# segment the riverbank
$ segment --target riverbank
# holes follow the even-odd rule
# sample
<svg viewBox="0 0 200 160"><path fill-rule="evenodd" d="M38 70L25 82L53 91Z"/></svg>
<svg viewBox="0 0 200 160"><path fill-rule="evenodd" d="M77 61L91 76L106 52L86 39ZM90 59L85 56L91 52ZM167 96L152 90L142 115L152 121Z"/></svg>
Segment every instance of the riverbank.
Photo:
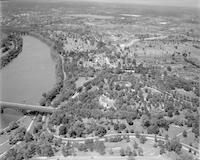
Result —
<svg viewBox="0 0 200 160"><path fill-rule="evenodd" d="M5 54L1 55L0 60L0 69L1 69L7 65L14 59L22 52L23 42L22 36L21 38L19 35L9 35L10 37L10 41L12 41L14 46L12 50L9 51Z"/></svg>
<svg viewBox="0 0 200 160"><path fill-rule="evenodd" d="M51 51L50 50L51 57L55 63L55 68L56 82L53 87L53 88L48 91L47 92L43 94L43 96L39 102L41 106L47 106L51 105L51 103L56 96L58 94L59 94L63 86L64 81L66 76L64 72L64 63L62 57L59 53L59 51L54 48L56 48L56 44L54 42L40 34L35 32L30 32L29 35L34 37L38 39L42 42L49 46Z"/></svg>
<svg viewBox="0 0 200 160"><path fill-rule="evenodd" d="M33 105L37 104L42 94L41 93L50 88L54 85L57 80L57 75L53 74L52 73L55 68L62 71L59 67L55 67L55 64L62 64L60 58L49 46L50 44L45 43L41 43L39 39L35 37L31 36L24 36L24 43L22 51L18 58L9 65L2 69L0 72L2 78L1 80L0 86L2 90L1 95L1 100L20 103L33 104ZM1 144L1 148L0 148L1 152L6 151L11 147L8 143L8 136L7 139L3 140ZM5 113L1 115L1 123L4 123L5 117L12 117L15 115L10 115L7 108ZM23 120L24 116L22 115L11 120ZM6 124L2 125L5 127L10 121L6 121ZM26 125L25 122L21 125ZM55 72L58 73L57 69ZM60 62L57 60L60 59ZM2 147L5 149L1 149Z"/></svg>
<svg viewBox="0 0 200 160"><path fill-rule="evenodd" d="M1 75L0 84L1 91L0 96L0 101L6 101L16 103L27 104L31 104L33 105L38 104L42 94L45 90L49 90L55 84L56 78L54 70L55 68L55 63L52 59L51 54L51 50L46 44L42 43L37 39L31 36L23 36L24 42L22 52L14 61L7 66L0 70L0 77ZM11 121L15 121L23 115L18 115L16 111L7 109L5 113L1 115L1 129L5 128L9 123L11 118Z"/></svg>

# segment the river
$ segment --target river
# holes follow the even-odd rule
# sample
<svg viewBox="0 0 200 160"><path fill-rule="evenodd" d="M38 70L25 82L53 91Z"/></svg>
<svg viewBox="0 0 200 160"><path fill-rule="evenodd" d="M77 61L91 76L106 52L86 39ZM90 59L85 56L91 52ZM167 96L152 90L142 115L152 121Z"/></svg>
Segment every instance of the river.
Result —
<svg viewBox="0 0 200 160"><path fill-rule="evenodd" d="M23 36L23 48L21 53L9 64L3 68L0 72L0 100L4 101L20 103L33 104L38 104L41 97L42 93L51 89L55 83L56 78L55 75L55 64L51 57L50 52L50 47L46 45L46 44L35 38L30 36ZM10 121L15 121L24 115L23 114L14 110L9 109L5 109L3 114L0 114L0 130L8 125Z"/></svg>

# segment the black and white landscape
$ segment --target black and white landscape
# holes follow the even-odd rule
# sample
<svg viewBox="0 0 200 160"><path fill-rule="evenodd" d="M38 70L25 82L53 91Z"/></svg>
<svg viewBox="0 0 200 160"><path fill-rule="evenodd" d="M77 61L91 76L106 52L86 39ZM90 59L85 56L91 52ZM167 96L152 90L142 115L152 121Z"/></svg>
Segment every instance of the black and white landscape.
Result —
<svg viewBox="0 0 200 160"><path fill-rule="evenodd" d="M1 0L1 10L0 19L1 23L0 42L0 135L0 160L21 160L25 159L38 160L121 160L199 160L199 132L200 68L200 6L198 0L78 0L41 0Z"/></svg>

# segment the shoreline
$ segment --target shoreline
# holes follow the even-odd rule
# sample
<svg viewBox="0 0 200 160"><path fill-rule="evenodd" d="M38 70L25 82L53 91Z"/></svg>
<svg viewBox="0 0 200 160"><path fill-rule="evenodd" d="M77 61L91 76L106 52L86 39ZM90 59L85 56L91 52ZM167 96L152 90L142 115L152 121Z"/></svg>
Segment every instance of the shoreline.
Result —
<svg viewBox="0 0 200 160"><path fill-rule="evenodd" d="M16 36L16 34L13 40L12 40L14 44L14 48L13 49L8 51L8 53L4 54L1 55L0 60L0 69L2 69L11 63L14 59L18 57L18 55L22 52L23 46L23 38L20 36Z"/></svg>
<svg viewBox="0 0 200 160"><path fill-rule="evenodd" d="M46 97L41 97L39 104L42 106L50 106L53 101L55 98L60 92L63 87L64 83L64 81L66 78L66 74L64 72L64 58L61 57L61 56L55 48L54 50L55 45L56 44L47 38L38 33L32 32L30 32L29 35L39 40L44 43L49 47L50 47L50 53L51 57L55 63L55 73L56 81L52 88L45 92L46 93Z"/></svg>
<svg viewBox="0 0 200 160"><path fill-rule="evenodd" d="M53 42L48 41L48 40L41 36L35 35L37 34L29 34L27 35L35 38L39 40L43 43L45 43L49 48L50 46L50 53L51 57L55 63L55 73L56 81L55 79L56 83L52 86L53 87L49 89L45 92L50 92L55 88L57 88L57 85L61 83L63 83L64 77L64 75L63 70L64 72L62 65L62 60L58 52L54 49L53 48ZM0 130L1 132L5 130L9 127L9 123L7 126L1 129ZM27 115L21 116L23 117L21 117L16 121L19 121L25 117ZM22 37L21 36L23 42L23 35ZM39 105L39 102L35 102L38 103Z"/></svg>
<svg viewBox="0 0 200 160"><path fill-rule="evenodd" d="M30 32L29 35L30 36L31 36L39 40L44 43L49 47L50 47L50 53L51 57L55 63L55 68L56 78L56 82L57 84L59 80L60 83L61 79L63 82L64 77L64 73L61 71L63 70L62 61L60 55L57 50L56 50L53 48L55 44L53 43L55 42L53 42L39 34L34 32ZM56 76L59 75L59 77Z"/></svg>

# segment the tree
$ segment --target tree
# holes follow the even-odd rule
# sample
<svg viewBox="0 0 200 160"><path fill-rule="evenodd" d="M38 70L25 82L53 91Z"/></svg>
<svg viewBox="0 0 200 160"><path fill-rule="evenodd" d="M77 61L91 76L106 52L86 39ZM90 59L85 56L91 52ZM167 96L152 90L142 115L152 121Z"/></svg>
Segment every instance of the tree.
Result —
<svg viewBox="0 0 200 160"><path fill-rule="evenodd" d="M157 120L157 123L158 127L162 127L166 129L167 131L169 127L169 122L165 119L163 118L161 118Z"/></svg>
<svg viewBox="0 0 200 160"><path fill-rule="evenodd" d="M187 131L184 130L182 134L183 134L183 137L187 137Z"/></svg>
<svg viewBox="0 0 200 160"><path fill-rule="evenodd" d="M39 135L37 136L39 136L39 140L42 142L46 141L46 134L47 133L43 132Z"/></svg>
<svg viewBox="0 0 200 160"><path fill-rule="evenodd" d="M130 142L130 136L128 134L126 137L126 142Z"/></svg>
<svg viewBox="0 0 200 160"><path fill-rule="evenodd" d="M46 138L45 138L47 142L52 143L53 143L54 136L52 135L54 134L48 133L46 134Z"/></svg>
<svg viewBox="0 0 200 160"><path fill-rule="evenodd" d="M133 133L134 133L134 129L131 129L130 132Z"/></svg>
<svg viewBox="0 0 200 160"><path fill-rule="evenodd" d="M95 144L95 150L102 155L106 154L105 153L105 146L103 141L96 141Z"/></svg>
<svg viewBox="0 0 200 160"><path fill-rule="evenodd" d="M77 88L77 92L79 92L80 93L83 89L83 87L81 86Z"/></svg>
<svg viewBox="0 0 200 160"><path fill-rule="evenodd" d="M121 137L122 136L113 136L115 137L111 137L109 141L112 142L119 142L123 140Z"/></svg>
<svg viewBox="0 0 200 160"><path fill-rule="evenodd" d="M56 137L54 140L53 138L53 142L55 146L60 147L62 143L62 139L60 138L57 139Z"/></svg>
<svg viewBox="0 0 200 160"><path fill-rule="evenodd" d="M9 160L15 160L17 155L17 150L13 148L9 150L8 151L6 155L6 158Z"/></svg>
<svg viewBox="0 0 200 160"><path fill-rule="evenodd" d="M23 141L24 140L25 132L26 134L26 129L23 127L21 127L17 129L9 138L9 142L10 144L14 144L18 142L19 141Z"/></svg>
<svg viewBox="0 0 200 160"><path fill-rule="evenodd" d="M41 153L44 157L45 156L49 157L54 156L54 153L52 148L50 144L43 144L41 147Z"/></svg>
<svg viewBox="0 0 200 160"><path fill-rule="evenodd" d="M138 149L138 154L139 156L143 156L143 150L140 146Z"/></svg>
<svg viewBox="0 0 200 160"><path fill-rule="evenodd" d="M115 123L114 126L114 130L119 130L119 125Z"/></svg>
<svg viewBox="0 0 200 160"><path fill-rule="evenodd" d="M133 149L132 154L133 156L137 156L137 152L134 150Z"/></svg>
<svg viewBox="0 0 200 160"><path fill-rule="evenodd" d="M165 153L165 151L164 147L161 147L160 152L161 155Z"/></svg>
<svg viewBox="0 0 200 160"><path fill-rule="evenodd" d="M106 127L100 126L99 125L96 129L95 134L96 136L103 137L107 132L108 131L104 128Z"/></svg>
<svg viewBox="0 0 200 160"><path fill-rule="evenodd" d="M81 144L78 145L78 150L81 151L87 152L88 150L86 145L81 143Z"/></svg>
<svg viewBox="0 0 200 160"><path fill-rule="evenodd" d="M18 152L22 152L24 156L24 159L28 159L32 158L35 154L37 146L36 145L34 142L29 143L25 144L25 146L22 146L24 147L20 150L18 150ZM25 148L25 152L24 150Z"/></svg>
<svg viewBox="0 0 200 160"><path fill-rule="evenodd" d="M156 133L154 138L155 144L157 141L157 136Z"/></svg>
<svg viewBox="0 0 200 160"><path fill-rule="evenodd" d="M132 153L131 149L128 145L125 152L126 156L131 156L132 154Z"/></svg>
<svg viewBox="0 0 200 160"><path fill-rule="evenodd" d="M87 139L85 142L85 144L90 151L93 151L94 147L94 141L91 139Z"/></svg>
<svg viewBox="0 0 200 160"><path fill-rule="evenodd" d="M139 131L136 131L135 134L136 138L140 138L140 134Z"/></svg>
<svg viewBox="0 0 200 160"><path fill-rule="evenodd" d="M136 160L134 156L132 155L128 157L127 160Z"/></svg>
<svg viewBox="0 0 200 160"><path fill-rule="evenodd" d="M26 131L25 137L26 138L24 138L26 143L34 140L33 135L31 133L27 132Z"/></svg>
<svg viewBox="0 0 200 160"><path fill-rule="evenodd" d="M15 160L19 160L28 159L29 158L26 154L28 153L23 153L22 151L18 151L16 156ZM8 157L7 158L8 160ZM30 158L31 158L31 157L30 156Z"/></svg>
<svg viewBox="0 0 200 160"><path fill-rule="evenodd" d="M168 66L167 69L169 71L173 70L172 69L171 66Z"/></svg>
<svg viewBox="0 0 200 160"><path fill-rule="evenodd" d="M82 135L83 135L85 130L85 126L83 122L79 121L75 121L77 122L75 123L73 128L76 133L76 134L78 137L82 137Z"/></svg>
<svg viewBox="0 0 200 160"><path fill-rule="evenodd" d="M112 147L109 151L109 154L111 155L115 154L114 153L112 149Z"/></svg>
<svg viewBox="0 0 200 160"><path fill-rule="evenodd" d="M134 141L133 145L134 149L138 149L138 145L136 141Z"/></svg>
<svg viewBox="0 0 200 160"><path fill-rule="evenodd" d="M126 127L127 126L123 123L122 122L119 126L120 131L121 130L124 130Z"/></svg>
<svg viewBox="0 0 200 160"><path fill-rule="evenodd" d="M128 117L127 119L126 117L126 120L129 125L133 125L133 121L132 118Z"/></svg>
<svg viewBox="0 0 200 160"><path fill-rule="evenodd" d="M194 120L193 123L192 127L192 131L195 135L196 138L200 137L199 136L199 132L200 134L199 129L199 115L197 115Z"/></svg>
<svg viewBox="0 0 200 160"><path fill-rule="evenodd" d="M71 127L68 132L69 136L75 138L76 138L77 135L75 130Z"/></svg>
<svg viewBox="0 0 200 160"><path fill-rule="evenodd" d="M169 139L169 135L167 133L165 136L165 140L168 140Z"/></svg>
<svg viewBox="0 0 200 160"><path fill-rule="evenodd" d="M168 117L173 117L173 110L168 110L167 115L168 113Z"/></svg>
<svg viewBox="0 0 200 160"><path fill-rule="evenodd" d="M125 152L123 148L121 148L120 151L120 156L125 156Z"/></svg>
<svg viewBox="0 0 200 160"><path fill-rule="evenodd" d="M140 143L144 144L147 140L145 136L141 135L143 136L140 136Z"/></svg>
<svg viewBox="0 0 200 160"><path fill-rule="evenodd" d="M38 133L42 131L42 123L38 123L35 127L34 125L33 131L33 135L34 134Z"/></svg>
<svg viewBox="0 0 200 160"><path fill-rule="evenodd" d="M150 117L146 116L148 115L143 115L142 118L142 125L145 127L149 127L151 125L150 121Z"/></svg>
<svg viewBox="0 0 200 160"><path fill-rule="evenodd" d="M39 103L41 106L45 106L46 104L46 98L42 97L39 102Z"/></svg>
<svg viewBox="0 0 200 160"><path fill-rule="evenodd" d="M9 123L9 130L13 130L19 127L19 125L14 121L13 121Z"/></svg>
<svg viewBox="0 0 200 160"><path fill-rule="evenodd" d="M171 139L173 140L168 140L166 144L166 149L169 151L173 151L177 153L178 154L179 154L182 148L182 144L178 141L180 140L176 138Z"/></svg>
<svg viewBox="0 0 200 160"><path fill-rule="evenodd" d="M179 155L180 159L181 160L194 160L193 156L186 153L182 153ZM178 160L179 160L179 159L178 158Z"/></svg>
<svg viewBox="0 0 200 160"><path fill-rule="evenodd" d="M68 141L68 143L62 146L62 153L64 157L65 157L69 156L73 154L74 150L70 143Z"/></svg>
<svg viewBox="0 0 200 160"><path fill-rule="evenodd" d="M158 145L156 144L158 143L154 143L153 147L156 148L157 148Z"/></svg>
<svg viewBox="0 0 200 160"><path fill-rule="evenodd" d="M152 125L148 127L147 130L148 134L158 134L159 132L159 127L156 125Z"/></svg>
<svg viewBox="0 0 200 160"><path fill-rule="evenodd" d="M42 122L42 116L39 114L36 119L36 122Z"/></svg>
<svg viewBox="0 0 200 160"><path fill-rule="evenodd" d="M177 109L175 112L175 115L180 115L180 113Z"/></svg>
<svg viewBox="0 0 200 160"><path fill-rule="evenodd" d="M65 135L67 133L67 129L66 126L62 125L59 127L59 135Z"/></svg>

